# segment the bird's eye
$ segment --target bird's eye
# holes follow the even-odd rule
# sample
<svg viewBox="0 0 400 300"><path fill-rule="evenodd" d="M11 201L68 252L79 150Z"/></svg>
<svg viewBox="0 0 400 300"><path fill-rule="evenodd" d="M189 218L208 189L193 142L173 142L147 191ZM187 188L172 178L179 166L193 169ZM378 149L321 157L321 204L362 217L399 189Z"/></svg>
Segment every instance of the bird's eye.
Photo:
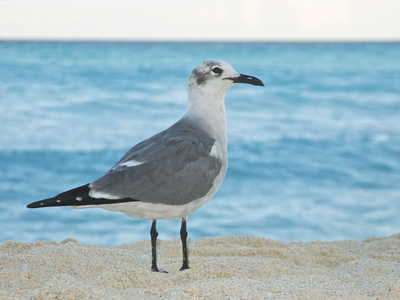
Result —
<svg viewBox="0 0 400 300"><path fill-rule="evenodd" d="M212 67L212 72L216 74L220 74L224 71L222 69L218 67L214 67L213 69Z"/></svg>

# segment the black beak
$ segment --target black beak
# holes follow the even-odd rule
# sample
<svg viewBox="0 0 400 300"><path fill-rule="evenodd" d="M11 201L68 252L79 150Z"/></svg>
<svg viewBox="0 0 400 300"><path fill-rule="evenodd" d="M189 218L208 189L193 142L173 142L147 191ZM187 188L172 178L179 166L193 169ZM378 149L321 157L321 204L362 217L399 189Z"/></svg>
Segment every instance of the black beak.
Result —
<svg viewBox="0 0 400 300"><path fill-rule="evenodd" d="M253 76L246 75L242 74L239 75L241 76L235 77L225 78L223 79L228 79L235 83L246 83L259 86L264 86L264 83L259 79Z"/></svg>

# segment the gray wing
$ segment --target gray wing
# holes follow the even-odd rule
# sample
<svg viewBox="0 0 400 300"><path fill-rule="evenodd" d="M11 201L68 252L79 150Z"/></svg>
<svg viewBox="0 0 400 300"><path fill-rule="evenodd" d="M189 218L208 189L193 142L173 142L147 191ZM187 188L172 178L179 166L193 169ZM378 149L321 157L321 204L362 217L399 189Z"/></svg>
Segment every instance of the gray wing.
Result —
<svg viewBox="0 0 400 300"><path fill-rule="evenodd" d="M145 202L175 205L183 204L205 196L212 186L214 180L220 172L222 165L222 161L210 155L211 150L215 140L203 132L186 123L178 122L165 131L158 134L130 149L113 168L102 177L91 183L92 197L97 194L108 195L110 199L130 198Z"/></svg>

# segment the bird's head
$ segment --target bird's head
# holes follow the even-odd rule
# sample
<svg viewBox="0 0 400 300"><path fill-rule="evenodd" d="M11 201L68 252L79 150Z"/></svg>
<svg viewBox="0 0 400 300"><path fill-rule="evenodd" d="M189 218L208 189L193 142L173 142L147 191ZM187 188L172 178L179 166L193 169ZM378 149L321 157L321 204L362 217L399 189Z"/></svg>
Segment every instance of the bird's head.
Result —
<svg viewBox="0 0 400 300"><path fill-rule="evenodd" d="M189 78L189 88L198 89L196 88L207 89L214 92L219 91L225 93L228 89L236 84L241 83L246 83L260 86L264 86L263 82L259 79L253 76L241 74L234 70L232 66L224 61L212 59L213 60L208 60L201 63L193 70Z"/></svg>

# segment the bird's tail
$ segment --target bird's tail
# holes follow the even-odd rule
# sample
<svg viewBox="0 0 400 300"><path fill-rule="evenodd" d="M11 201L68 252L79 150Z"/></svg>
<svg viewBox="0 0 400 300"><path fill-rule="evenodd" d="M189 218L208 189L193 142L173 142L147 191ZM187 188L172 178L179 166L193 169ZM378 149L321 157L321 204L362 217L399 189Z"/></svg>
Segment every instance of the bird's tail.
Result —
<svg viewBox="0 0 400 300"><path fill-rule="evenodd" d="M57 206L75 206L94 205L98 205L116 203L138 201L131 198L116 199L114 200L99 198L94 198L89 196L90 188L88 184L69 190L58 195L54 197L34 202L26 206L29 208L35 208Z"/></svg>

